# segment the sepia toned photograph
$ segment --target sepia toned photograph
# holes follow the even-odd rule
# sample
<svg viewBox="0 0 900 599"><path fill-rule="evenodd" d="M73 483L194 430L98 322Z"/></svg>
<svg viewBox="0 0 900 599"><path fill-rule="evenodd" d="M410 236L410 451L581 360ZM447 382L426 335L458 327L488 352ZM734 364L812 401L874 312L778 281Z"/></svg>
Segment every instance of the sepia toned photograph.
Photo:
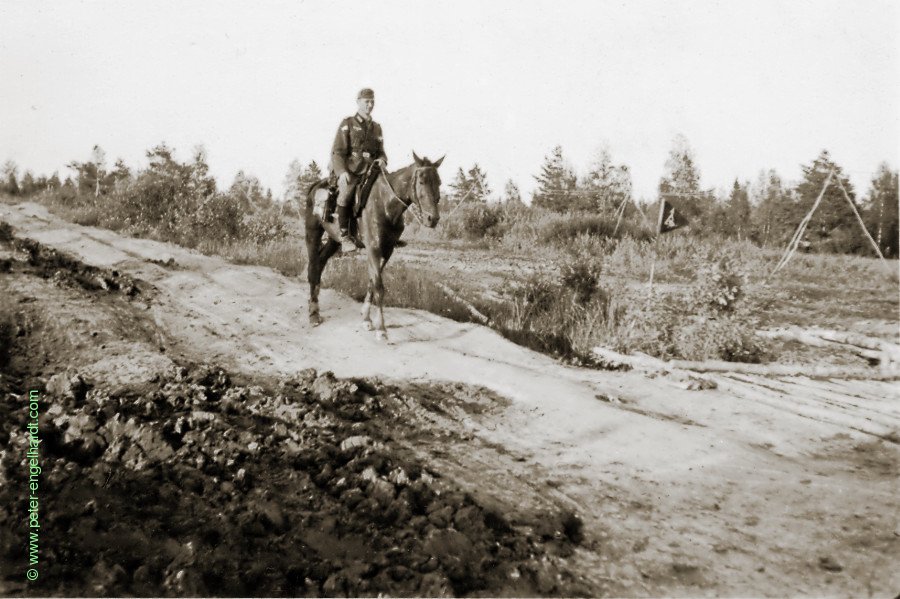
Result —
<svg viewBox="0 0 900 599"><path fill-rule="evenodd" d="M0 0L0 597L897 597L900 592L900 4L889 0L723 0L269 1L77 0L53 3Z"/></svg>

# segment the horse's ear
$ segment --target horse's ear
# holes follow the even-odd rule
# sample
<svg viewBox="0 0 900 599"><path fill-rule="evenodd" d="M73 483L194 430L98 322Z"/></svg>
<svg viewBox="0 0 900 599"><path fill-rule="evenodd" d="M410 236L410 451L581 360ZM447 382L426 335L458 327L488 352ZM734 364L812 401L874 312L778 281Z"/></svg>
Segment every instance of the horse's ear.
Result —
<svg viewBox="0 0 900 599"><path fill-rule="evenodd" d="M422 164L422 160L419 156L418 157L414 151L412 153L415 163L419 166L423 165Z"/></svg>
<svg viewBox="0 0 900 599"><path fill-rule="evenodd" d="M433 163L434 168L439 168L441 164L445 157L446 156L442 156L442 157Z"/></svg>

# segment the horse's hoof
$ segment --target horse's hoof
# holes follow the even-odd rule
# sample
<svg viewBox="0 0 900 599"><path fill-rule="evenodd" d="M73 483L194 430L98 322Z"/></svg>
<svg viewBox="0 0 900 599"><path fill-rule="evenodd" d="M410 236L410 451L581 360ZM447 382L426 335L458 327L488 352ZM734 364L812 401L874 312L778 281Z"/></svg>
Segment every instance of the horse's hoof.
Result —
<svg viewBox="0 0 900 599"><path fill-rule="evenodd" d="M387 337L386 331L381 330L377 330L375 333L375 337L377 341L383 342L387 342L388 338Z"/></svg>
<svg viewBox="0 0 900 599"><path fill-rule="evenodd" d="M367 330L372 331L374 330L374 326L371 320L367 320L363 322L366 326Z"/></svg>
<svg viewBox="0 0 900 599"><path fill-rule="evenodd" d="M309 321L310 325L314 327L318 326L322 324L323 320L321 316L317 314L313 315L309 315Z"/></svg>

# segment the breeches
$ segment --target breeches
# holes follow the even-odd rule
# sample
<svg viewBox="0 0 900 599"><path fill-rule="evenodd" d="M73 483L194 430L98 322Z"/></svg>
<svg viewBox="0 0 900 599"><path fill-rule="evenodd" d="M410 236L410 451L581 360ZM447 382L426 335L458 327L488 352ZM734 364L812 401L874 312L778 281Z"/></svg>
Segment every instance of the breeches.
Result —
<svg viewBox="0 0 900 599"><path fill-rule="evenodd" d="M345 185L339 178L338 183L338 188L339 192L337 198L337 206L348 206L352 204L355 191L360 179L358 175L349 174L349 180Z"/></svg>

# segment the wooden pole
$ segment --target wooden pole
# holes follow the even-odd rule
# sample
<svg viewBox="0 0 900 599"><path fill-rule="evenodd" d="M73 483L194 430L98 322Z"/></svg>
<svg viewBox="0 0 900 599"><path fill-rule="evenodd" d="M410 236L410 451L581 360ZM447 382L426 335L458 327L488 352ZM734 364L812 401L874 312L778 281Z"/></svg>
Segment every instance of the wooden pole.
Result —
<svg viewBox="0 0 900 599"><path fill-rule="evenodd" d="M877 244L868 231L854 203L849 196L849 195L838 176L837 180L845 198L850 205L853 212L863 231L875 250L876 253L883 263L886 264L886 261Z"/></svg>
<svg viewBox="0 0 900 599"><path fill-rule="evenodd" d="M629 198L624 198L620 206L617 210L617 220L616 224L614 228L613 236L615 236L623 218L626 204Z"/></svg>
<svg viewBox="0 0 900 599"><path fill-rule="evenodd" d="M653 284L655 269L655 263L657 259L658 249L658 244L661 233L662 220L664 215L665 200L661 198L660 201L660 210L656 230L656 236L654 242L653 256L652 260L648 291L648 294L652 295Z"/></svg>
<svg viewBox="0 0 900 599"><path fill-rule="evenodd" d="M816 200L810 210L799 225L786 250L771 274L775 274L788 263L796 250L815 211L818 207L821 201L834 173L834 169L832 169L827 177L822 189Z"/></svg>

